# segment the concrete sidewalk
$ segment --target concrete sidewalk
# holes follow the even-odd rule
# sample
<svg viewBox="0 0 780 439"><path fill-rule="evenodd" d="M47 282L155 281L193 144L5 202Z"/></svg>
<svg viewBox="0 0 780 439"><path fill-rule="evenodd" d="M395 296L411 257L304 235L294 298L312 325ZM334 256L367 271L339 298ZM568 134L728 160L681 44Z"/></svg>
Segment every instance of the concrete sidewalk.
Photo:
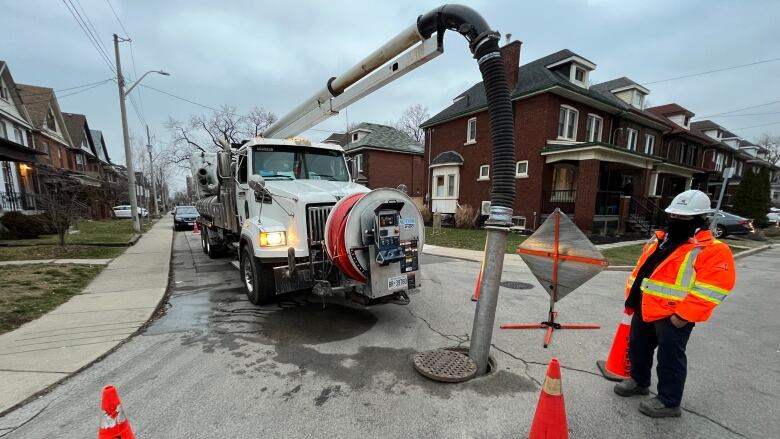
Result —
<svg viewBox="0 0 780 439"><path fill-rule="evenodd" d="M169 278L172 236L172 218L166 215L133 246L112 261L81 293L42 317L0 336L0 380L3 384L0 394L0 414L10 408L85 367L108 352L135 332L150 319L165 294Z"/></svg>

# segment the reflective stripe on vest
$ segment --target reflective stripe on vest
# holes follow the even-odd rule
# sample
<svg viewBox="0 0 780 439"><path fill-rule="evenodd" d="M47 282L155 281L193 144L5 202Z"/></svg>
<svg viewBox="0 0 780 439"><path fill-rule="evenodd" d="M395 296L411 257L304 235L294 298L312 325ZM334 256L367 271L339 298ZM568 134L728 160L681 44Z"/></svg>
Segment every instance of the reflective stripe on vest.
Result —
<svg viewBox="0 0 780 439"><path fill-rule="evenodd" d="M635 277L632 275L627 279L626 286L626 287L630 289L633 285L635 281Z"/></svg>
<svg viewBox="0 0 780 439"><path fill-rule="evenodd" d="M711 285L700 282L696 282L693 287L691 293L696 296L704 300L706 300L716 304L720 304L727 296L729 292L727 290Z"/></svg>
<svg viewBox="0 0 780 439"><path fill-rule="evenodd" d="M675 285L682 287L690 288L695 280L695 275L694 264L698 254L702 251L703 247L693 247L686 255L681 265L677 275Z"/></svg>
<svg viewBox="0 0 780 439"><path fill-rule="evenodd" d="M688 293L687 289L670 284L649 279L644 279L641 288L644 293L676 301L684 299Z"/></svg>

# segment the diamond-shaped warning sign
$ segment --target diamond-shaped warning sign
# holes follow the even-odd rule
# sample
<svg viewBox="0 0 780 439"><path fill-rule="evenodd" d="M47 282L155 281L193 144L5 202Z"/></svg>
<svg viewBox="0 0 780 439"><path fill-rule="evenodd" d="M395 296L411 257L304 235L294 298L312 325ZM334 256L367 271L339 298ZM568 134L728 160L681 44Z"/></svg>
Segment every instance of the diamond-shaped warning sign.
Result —
<svg viewBox="0 0 780 439"><path fill-rule="evenodd" d="M564 297L583 284L604 269L608 264L603 255L569 218L563 213L556 209L533 234L518 247L517 251L540 283L556 302Z"/></svg>

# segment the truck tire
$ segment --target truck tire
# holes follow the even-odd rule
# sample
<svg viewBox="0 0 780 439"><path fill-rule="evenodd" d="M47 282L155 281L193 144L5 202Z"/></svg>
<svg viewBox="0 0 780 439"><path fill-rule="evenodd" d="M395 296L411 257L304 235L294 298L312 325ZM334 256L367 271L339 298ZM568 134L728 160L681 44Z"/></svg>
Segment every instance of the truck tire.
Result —
<svg viewBox="0 0 780 439"><path fill-rule="evenodd" d="M255 305L262 305L272 303L275 299L275 287L273 281L273 273L271 267L258 261L252 253L250 246L244 246L241 252L240 265L240 277L247 293L248 300Z"/></svg>
<svg viewBox="0 0 780 439"><path fill-rule="evenodd" d="M205 247L204 251L207 254L209 258L214 259L220 257L222 253L223 246L219 240L210 238L209 235L208 229L204 228L201 233L205 238Z"/></svg>
<svg viewBox="0 0 780 439"><path fill-rule="evenodd" d="M201 244L203 253L206 254L208 253L206 242L207 242L207 230L204 228L200 228L201 232Z"/></svg>

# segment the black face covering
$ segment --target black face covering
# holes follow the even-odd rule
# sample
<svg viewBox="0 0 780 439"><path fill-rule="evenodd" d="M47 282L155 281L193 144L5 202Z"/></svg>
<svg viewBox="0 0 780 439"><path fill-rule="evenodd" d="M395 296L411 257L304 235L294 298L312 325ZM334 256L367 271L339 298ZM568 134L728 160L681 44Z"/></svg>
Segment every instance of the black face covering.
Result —
<svg viewBox="0 0 780 439"><path fill-rule="evenodd" d="M706 221L702 216L697 216L690 220L685 220L673 218L669 220L666 230L670 240L681 241L693 237L697 229L699 229L703 227Z"/></svg>

